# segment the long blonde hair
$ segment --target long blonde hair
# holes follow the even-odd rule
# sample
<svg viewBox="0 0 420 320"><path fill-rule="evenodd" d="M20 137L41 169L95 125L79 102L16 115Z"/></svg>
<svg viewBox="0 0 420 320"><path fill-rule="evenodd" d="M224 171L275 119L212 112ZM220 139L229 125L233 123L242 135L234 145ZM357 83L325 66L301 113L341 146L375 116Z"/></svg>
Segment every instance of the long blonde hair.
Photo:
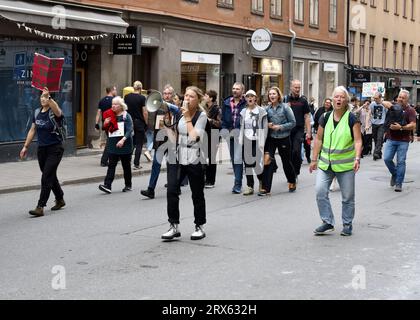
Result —
<svg viewBox="0 0 420 320"><path fill-rule="evenodd" d="M189 90L195 92L198 98L198 108L196 108L207 115L206 107L205 106L206 102L204 100L204 96L203 91L199 88L195 86L190 86L185 89L185 93Z"/></svg>

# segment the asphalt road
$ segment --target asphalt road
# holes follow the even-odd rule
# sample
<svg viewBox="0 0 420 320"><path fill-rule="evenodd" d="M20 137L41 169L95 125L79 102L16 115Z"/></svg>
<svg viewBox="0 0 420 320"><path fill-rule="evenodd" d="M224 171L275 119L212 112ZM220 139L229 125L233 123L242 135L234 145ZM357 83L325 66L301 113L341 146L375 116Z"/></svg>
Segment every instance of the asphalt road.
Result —
<svg viewBox="0 0 420 320"><path fill-rule="evenodd" d="M33 218L26 213L36 205L38 190L0 195L0 299L210 299L214 300L281 299L420 299L420 236L419 232L420 142L410 146L407 175L403 193L396 193L388 186L389 176L382 161L373 162L371 158L363 159L361 172L357 176L356 215L354 222L354 236L340 237L341 207L339 191L331 194L337 225L335 233L322 237L314 236L313 231L320 223L314 192L315 176L308 173L305 163L296 193L290 195L281 169L274 178L273 196L264 198L230 194L233 176L228 164L219 166L216 189L206 190L207 217L208 222L205 226L207 237L200 241L190 241L190 235L193 231L193 219L190 187L182 187L181 206L181 240L163 243L159 236L168 229L166 211L165 174L160 179L155 200L147 200L139 195L139 190L147 185L148 177L137 177L133 179L134 191L122 194L123 180L114 181L112 196L100 192L95 184L71 185L64 188L67 205L63 210L53 213L47 208L45 217Z"/></svg>

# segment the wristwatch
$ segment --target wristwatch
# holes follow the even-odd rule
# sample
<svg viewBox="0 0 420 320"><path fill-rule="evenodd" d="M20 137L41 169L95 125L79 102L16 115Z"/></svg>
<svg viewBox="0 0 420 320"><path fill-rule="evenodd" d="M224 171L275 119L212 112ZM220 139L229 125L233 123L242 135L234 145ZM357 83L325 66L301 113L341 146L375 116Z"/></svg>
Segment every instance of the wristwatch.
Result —
<svg viewBox="0 0 420 320"><path fill-rule="evenodd" d="M360 162L361 158L356 157L355 160L359 162Z"/></svg>

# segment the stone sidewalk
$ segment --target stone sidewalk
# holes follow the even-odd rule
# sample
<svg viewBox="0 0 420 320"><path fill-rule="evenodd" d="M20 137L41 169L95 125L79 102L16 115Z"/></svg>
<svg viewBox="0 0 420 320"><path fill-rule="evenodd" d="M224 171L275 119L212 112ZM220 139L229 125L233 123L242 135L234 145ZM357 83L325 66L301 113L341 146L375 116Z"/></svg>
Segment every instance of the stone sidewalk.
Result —
<svg viewBox="0 0 420 320"><path fill-rule="evenodd" d="M97 149L86 149L78 153L83 155L68 157L64 157L59 166L57 175L61 184L64 185L91 182L102 182L106 174L107 168L100 166L101 151ZM37 160L25 160L21 161L4 163L0 163L0 194L23 191L40 189L41 174ZM132 170L133 177L141 175L150 175L152 162L148 162L143 153L140 160L141 170ZM225 143L221 143L217 160L225 161L229 161L229 152ZM115 177L117 179L123 178L123 171L120 163L118 164ZM164 162L162 169L164 172L166 166Z"/></svg>

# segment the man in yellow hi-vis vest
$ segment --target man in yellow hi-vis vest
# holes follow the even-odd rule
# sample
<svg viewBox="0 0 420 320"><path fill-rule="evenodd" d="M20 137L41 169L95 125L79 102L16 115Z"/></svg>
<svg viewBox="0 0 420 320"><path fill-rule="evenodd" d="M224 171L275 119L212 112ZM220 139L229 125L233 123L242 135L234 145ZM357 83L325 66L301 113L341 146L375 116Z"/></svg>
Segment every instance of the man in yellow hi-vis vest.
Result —
<svg viewBox="0 0 420 320"><path fill-rule="evenodd" d="M328 195L330 186L334 177L336 177L341 189L342 199L342 215L343 229L340 235L347 236L351 236L353 227L352 224L355 212L355 173L360 169L360 160L362 149L362 144L361 127L355 116L350 112L349 104L350 98L348 92L344 87L340 86L335 89L333 93L333 111L325 114L321 116L314 147L312 161L309 169L311 173L319 167L316 183L316 195L318 208L323 224L313 232L317 235L322 235L328 232L334 231L334 217L330 201Z"/></svg>

